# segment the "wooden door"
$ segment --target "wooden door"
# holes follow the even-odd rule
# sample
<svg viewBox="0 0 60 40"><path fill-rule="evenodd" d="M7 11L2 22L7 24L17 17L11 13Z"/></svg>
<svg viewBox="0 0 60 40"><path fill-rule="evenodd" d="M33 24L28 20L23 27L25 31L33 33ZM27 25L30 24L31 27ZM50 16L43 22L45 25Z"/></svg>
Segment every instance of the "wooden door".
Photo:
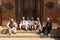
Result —
<svg viewBox="0 0 60 40"><path fill-rule="evenodd" d="M16 17L18 24L19 22L20 21L22 16L27 17L25 18L30 17L34 17L35 21L37 17L40 17L41 23L43 20L43 0L18 0L20 1L16 0L16 12L17 14L16 15L17 19Z"/></svg>
<svg viewBox="0 0 60 40"><path fill-rule="evenodd" d="M36 9L37 4L36 6L36 0L20 0L22 1L21 5L22 9L22 13L21 11L22 15L22 16L27 17L32 17L36 18L36 14L37 10L36 12L37 7Z"/></svg>

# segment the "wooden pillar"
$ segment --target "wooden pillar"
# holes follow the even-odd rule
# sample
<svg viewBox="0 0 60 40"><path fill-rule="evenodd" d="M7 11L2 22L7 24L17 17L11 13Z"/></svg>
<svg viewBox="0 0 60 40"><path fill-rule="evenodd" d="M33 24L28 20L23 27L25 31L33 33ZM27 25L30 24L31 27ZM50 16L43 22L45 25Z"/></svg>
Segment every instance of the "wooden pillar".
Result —
<svg viewBox="0 0 60 40"><path fill-rule="evenodd" d="M15 0L15 12L16 16L15 14L16 18L16 21L18 25L18 29L19 29L19 25L20 17L20 0Z"/></svg>
<svg viewBox="0 0 60 40"><path fill-rule="evenodd" d="M44 0L40 0L40 11L39 18L40 16L41 25L43 25L43 15L44 11L43 13L44 7Z"/></svg>

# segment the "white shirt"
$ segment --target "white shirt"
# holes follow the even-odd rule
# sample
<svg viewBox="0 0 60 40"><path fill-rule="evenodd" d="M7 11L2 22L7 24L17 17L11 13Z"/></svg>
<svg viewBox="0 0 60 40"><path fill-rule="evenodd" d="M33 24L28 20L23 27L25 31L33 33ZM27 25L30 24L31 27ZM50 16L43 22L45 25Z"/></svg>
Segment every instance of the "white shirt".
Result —
<svg viewBox="0 0 60 40"><path fill-rule="evenodd" d="M36 21L36 25L40 25L41 26L40 20L39 22L37 21Z"/></svg>
<svg viewBox="0 0 60 40"><path fill-rule="evenodd" d="M26 24L26 20L22 20L21 19L20 24Z"/></svg>
<svg viewBox="0 0 60 40"><path fill-rule="evenodd" d="M26 24L31 24L31 21L30 20L26 20Z"/></svg>

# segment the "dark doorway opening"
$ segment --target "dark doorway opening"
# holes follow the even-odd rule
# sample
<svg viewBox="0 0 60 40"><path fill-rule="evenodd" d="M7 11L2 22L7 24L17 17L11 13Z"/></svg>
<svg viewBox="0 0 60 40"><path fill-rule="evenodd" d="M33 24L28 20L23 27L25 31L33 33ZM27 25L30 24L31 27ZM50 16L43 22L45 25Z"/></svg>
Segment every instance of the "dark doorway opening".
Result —
<svg viewBox="0 0 60 40"><path fill-rule="evenodd" d="M38 0L21 0L21 6L20 4L22 11L21 9L22 13L21 11L22 15L22 16L27 17L34 17L35 20L37 16L37 14L36 16L38 9L37 11L38 5L37 7L38 3Z"/></svg>
<svg viewBox="0 0 60 40"><path fill-rule="evenodd" d="M44 2L43 0L16 0L16 6L15 4L16 8L16 20L19 25L19 23L20 21L23 16L26 17L34 17L35 21L37 17L39 17L42 25L43 21L43 10L44 6L43 8ZM39 8L40 8L40 9L39 10Z"/></svg>

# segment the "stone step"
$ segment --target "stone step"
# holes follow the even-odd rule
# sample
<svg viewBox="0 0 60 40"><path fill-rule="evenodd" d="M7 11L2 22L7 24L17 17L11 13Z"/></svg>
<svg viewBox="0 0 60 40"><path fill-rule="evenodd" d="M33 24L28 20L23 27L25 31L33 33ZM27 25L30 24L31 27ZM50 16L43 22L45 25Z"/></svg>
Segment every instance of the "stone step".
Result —
<svg viewBox="0 0 60 40"><path fill-rule="evenodd" d="M15 34L10 34L12 35L4 34L0 34L0 39L1 37L4 38L8 38L6 37L11 38L40 38L40 35L36 33L19 33Z"/></svg>
<svg viewBox="0 0 60 40"><path fill-rule="evenodd" d="M2 37L6 38L7 37L12 38L10 37L19 38L42 38L40 37L44 38L46 36L44 35L40 35L39 30L32 30L34 31L27 30L29 31L21 30L17 30L17 34L10 34L12 35L4 34L0 34L1 39ZM58 35L54 35L56 31L52 31L51 33L54 33L50 36L53 37L57 37ZM60 36L59 36L59 37L60 37Z"/></svg>
<svg viewBox="0 0 60 40"><path fill-rule="evenodd" d="M60 40L60 38L0 38L0 40Z"/></svg>
<svg viewBox="0 0 60 40"><path fill-rule="evenodd" d="M33 31L29 30L28 31L22 30L17 30L17 33L38 33L40 31L36 30L31 30Z"/></svg>
<svg viewBox="0 0 60 40"><path fill-rule="evenodd" d="M20 33L14 34L8 35L10 34L0 34L0 38L44 38L48 36L45 35L41 35L40 33L30 33L32 32L28 33L30 32L26 33L27 32L23 33L22 32ZM51 35L47 37L51 37L49 38L53 37L52 38L57 37L58 37L58 35ZM60 36L59 36L59 37L60 37Z"/></svg>
<svg viewBox="0 0 60 40"><path fill-rule="evenodd" d="M40 31L38 30L26 30L28 31L24 30L17 30L17 33L38 33ZM4 34L5 34L9 32L10 31L6 28L2 28L4 29L0 32Z"/></svg>

